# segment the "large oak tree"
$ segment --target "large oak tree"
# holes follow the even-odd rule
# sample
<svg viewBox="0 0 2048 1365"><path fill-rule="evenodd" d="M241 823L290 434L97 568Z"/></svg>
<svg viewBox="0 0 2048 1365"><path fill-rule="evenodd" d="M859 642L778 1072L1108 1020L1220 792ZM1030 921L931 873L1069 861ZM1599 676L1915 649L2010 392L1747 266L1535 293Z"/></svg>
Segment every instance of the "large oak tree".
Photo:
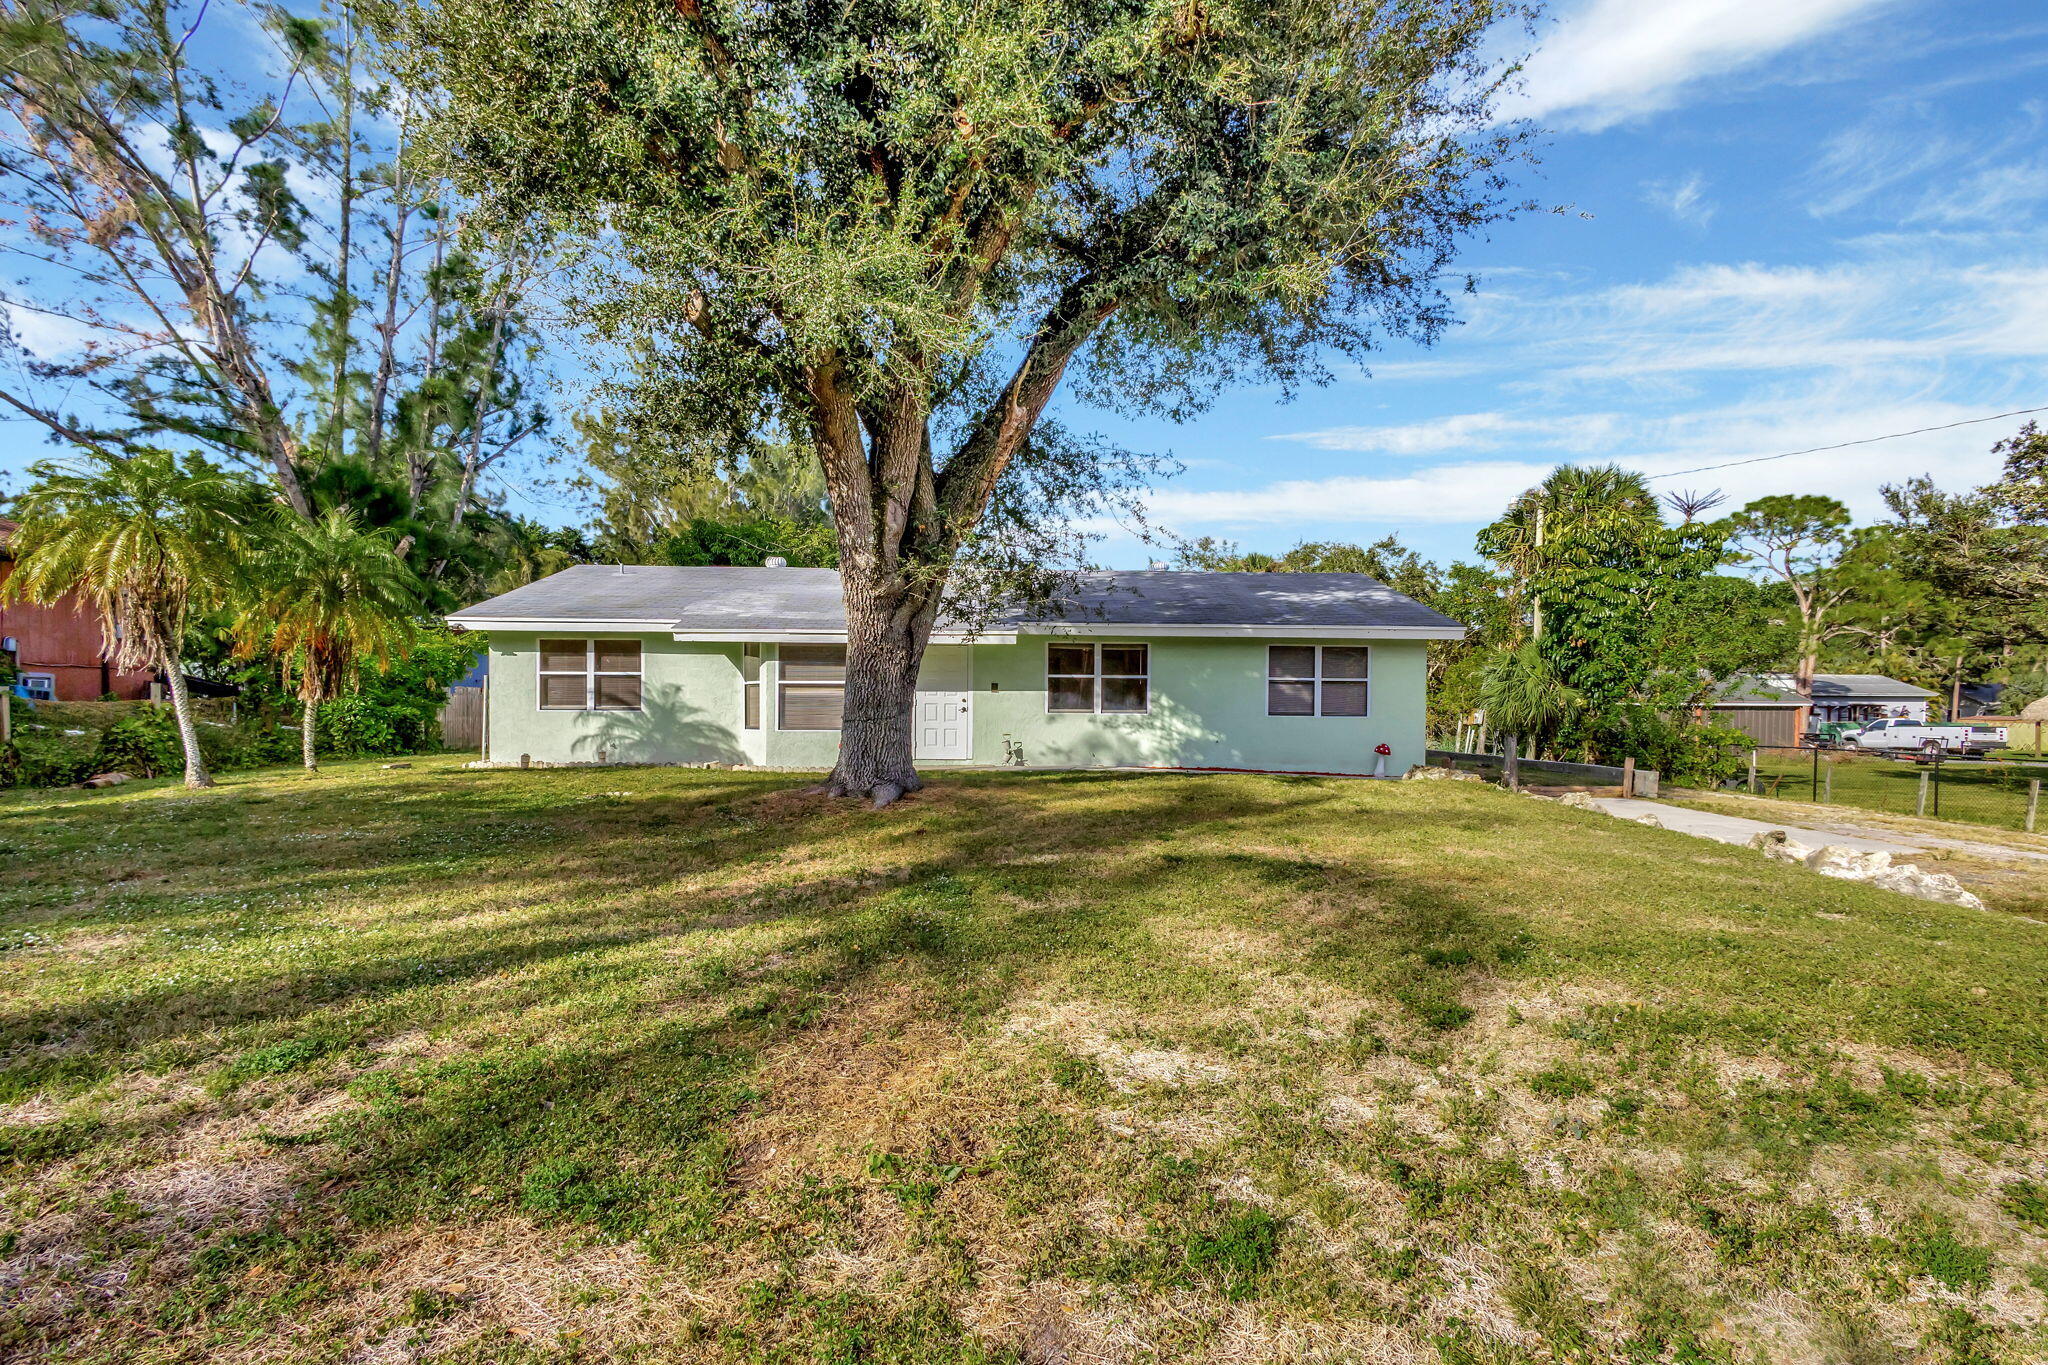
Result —
<svg viewBox="0 0 2048 1365"><path fill-rule="evenodd" d="M831 789L886 800L917 785L909 733L914 677L956 563L1042 432L1040 417L1071 370L1090 397L1129 410L1187 416L1225 381L1250 374L1287 385L1320 375L1318 356L1366 351L1379 336L1433 339L1449 319L1442 279L1462 239L1508 210L1505 168L1522 154L1519 132L1493 128L1494 98L1506 77L1488 33L1530 8L1510 0L476 0L420 0L399 16L440 93L442 136L468 189L605 239L608 263L587 295L591 318L635 355L639 404L680 428L780 431L808 442L822 466L839 538L849 644L841 754Z"/></svg>

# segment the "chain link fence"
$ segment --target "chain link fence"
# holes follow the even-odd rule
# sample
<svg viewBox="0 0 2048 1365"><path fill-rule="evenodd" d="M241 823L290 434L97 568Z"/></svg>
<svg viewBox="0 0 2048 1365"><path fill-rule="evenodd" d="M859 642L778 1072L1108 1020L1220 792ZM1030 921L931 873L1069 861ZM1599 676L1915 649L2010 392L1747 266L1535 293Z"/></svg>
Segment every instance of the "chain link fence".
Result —
<svg viewBox="0 0 2048 1365"><path fill-rule="evenodd" d="M2048 777L2048 762L2024 752L1971 759L1893 756L1811 747L1758 746L1751 750L1748 771L1731 785L1767 798L1847 806L1905 816L1918 816L2034 832L2043 827L2041 788Z"/></svg>

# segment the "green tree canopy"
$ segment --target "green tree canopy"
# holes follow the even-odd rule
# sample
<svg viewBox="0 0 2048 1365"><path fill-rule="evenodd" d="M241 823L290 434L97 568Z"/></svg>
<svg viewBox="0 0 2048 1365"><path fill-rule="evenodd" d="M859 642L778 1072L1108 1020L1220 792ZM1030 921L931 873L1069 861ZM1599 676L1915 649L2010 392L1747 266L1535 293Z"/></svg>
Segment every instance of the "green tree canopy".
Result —
<svg viewBox="0 0 2048 1365"><path fill-rule="evenodd" d="M818 458L835 520L850 629L837 790L890 796L915 784L908 723L913 679L957 554L984 536L1013 545L1036 524L1100 504L1112 451L1085 440L1045 439L1041 417L1071 368L1089 396L1120 410L1183 416L1201 408L1225 380L1252 373L1288 386L1319 376L1320 355L1362 352L1387 335L1429 342L1451 319L1441 287L1461 241L1510 209L1503 179L1522 134L1493 127L1495 23L1527 13L1513 0L1438 0L1357 6L1318 0L1215 0L1156 7L1111 0L1029 0L998 6L955 0L856 0L834 7L696 0L647 7L574 0L438 0L402 11L442 102L439 131L472 191L605 238L610 256L591 273L587 312L600 330L634 347L633 404L670 428L726 433L735 448L762 431L799 432ZM1030 495L1002 502L1019 477Z"/></svg>
<svg viewBox="0 0 2048 1365"><path fill-rule="evenodd" d="M1891 567L1892 546L1882 530L1854 528L1847 507L1826 495L1775 495L1751 501L1724 523L1726 532L1739 553L1784 585L1791 598L1789 620L1797 634L1793 652L1796 686L1804 693L1810 686L1823 651L1830 641L1852 636L1875 641L1917 607L1922 597Z"/></svg>
<svg viewBox="0 0 2048 1365"><path fill-rule="evenodd" d="M166 677L179 727L188 788L212 785L199 746L183 672L184 635L195 609L230 597L244 576L243 533L262 509L250 484L197 458L145 447L125 458L92 450L70 463L38 463L28 471L35 481L15 502L22 521L9 546L17 564L3 587L6 596L47 603L73 596L93 606L118 667L159 669Z"/></svg>
<svg viewBox="0 0 2048 1365"><path fill-rule="evenodd" d="M276 662L302 701L302 762L308 773L315 769L315 721L318 705L352 688L364 663L384 665L408 647L414 635L414 615L419 609L417 582L384 535L366 531L348 512L330 511L310 522L276 516L265 529L247 600L235 628L247 652L266 651Z"/></svg>

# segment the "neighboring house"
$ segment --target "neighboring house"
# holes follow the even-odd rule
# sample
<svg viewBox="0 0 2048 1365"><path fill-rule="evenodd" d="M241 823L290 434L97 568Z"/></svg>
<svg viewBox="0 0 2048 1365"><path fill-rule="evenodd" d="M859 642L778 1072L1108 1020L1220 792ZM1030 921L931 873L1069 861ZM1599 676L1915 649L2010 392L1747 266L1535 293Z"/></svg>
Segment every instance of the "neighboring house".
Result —
<svg viewBox="0 0 2048 1365"><path fill-rule="evenodd" d="M1713 719L1748 734L1759 746L1796 746L1806 727L1807 700L1796 692L1755 677L1739 675L1726 681L1708 704Z"/></svg>
<svg viewBox="0 0 2048 1365"><path fill-rule="evenodd" d="M1460 625L1363 575L1138 571L1086 574L1074 598L1044 612L1000 614L974 632L941 622L920 671L913 717L914 750L919 763L1041 767L1146 766L1355 773L1374 770L1377 744L1387 744L1390 773L1425 761L1425 642L1463 636ZM836 761L845 663L844 616L836 571L798 568L578 566L451 615L451 624L490 632L486 756L495 763L707 762L826 769Z"/></svg>
<svg viewBox="0 0 2048 1365"><path fill-rule="evenodd" d="M49 606L18 602L0 603L0 648L11 657L16 674L14 686L31 699L69 701L92 700L110 693L121 700L146 699L154 673L149 670L119 670L108 663L106 645L97 615L89 606L69 599ZM18 523L0 518L0 584L4 584L14 565L5 548Z"/></svg>
<svg viewBox="0 0 2048 1365"><path fill-rule="evenodd" d="M1923 721L1928 718L1929 703L1938 693L1881 675L1849 674L1815 674L1809 696L1813 723L1901 718ZM1763 675L1763 681L1782 688L1793 688L1795 676L1788 674Z"/></svg>
<svg viewBox="0 0 2048 1365"><path fill-rule="evenodd" d="M1827 722L1906 718L1924 721L1935 692L1880 675L1844 674L1815 674L1810 694L1802 694L1795 688L1795 674L1738 675L1728 680L1708 705L1713 718L1743 731L1762 745L1797 745L1809 727Z"/></svg>

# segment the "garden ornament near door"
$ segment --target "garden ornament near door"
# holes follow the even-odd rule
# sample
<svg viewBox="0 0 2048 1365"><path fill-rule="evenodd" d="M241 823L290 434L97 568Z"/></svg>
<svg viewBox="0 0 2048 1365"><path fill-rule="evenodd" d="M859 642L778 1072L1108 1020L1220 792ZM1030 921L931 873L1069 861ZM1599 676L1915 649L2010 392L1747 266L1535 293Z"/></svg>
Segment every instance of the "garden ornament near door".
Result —
<svg viewBox="0 0 2048 1365"><path fill-rule="evenodd" d="M1391 755L1392 751L1389 745L1383 742L1375 746L1376 761L1374 770L1372 775L1377 778L1383 778L1387 776L1386 767L1386 758Z"/></svg>

